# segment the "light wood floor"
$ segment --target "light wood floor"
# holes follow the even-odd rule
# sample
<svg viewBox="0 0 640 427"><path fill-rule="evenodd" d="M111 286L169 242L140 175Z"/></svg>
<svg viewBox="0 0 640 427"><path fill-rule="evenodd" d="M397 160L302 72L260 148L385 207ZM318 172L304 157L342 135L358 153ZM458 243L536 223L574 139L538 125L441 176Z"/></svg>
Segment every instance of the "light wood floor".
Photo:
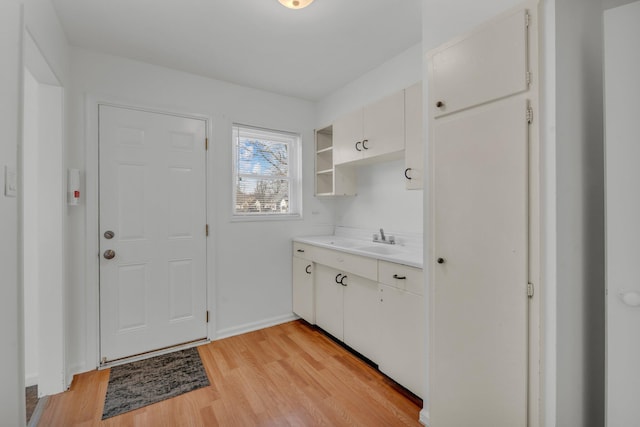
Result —
<svg viewBox="0 0 640 427"><path fill-rule="evenodd" d="M332 341L319 331L301 321L295 321L270 328L213 342L199 347L199 352L210 380L210 386L103 421L101 418L109 375L109 370L88 372L75 377L69 391L50 397L40 420L39 426L302 426L421 426L418 420L422 402L400 391L397 386L383 375Z"/></svg>

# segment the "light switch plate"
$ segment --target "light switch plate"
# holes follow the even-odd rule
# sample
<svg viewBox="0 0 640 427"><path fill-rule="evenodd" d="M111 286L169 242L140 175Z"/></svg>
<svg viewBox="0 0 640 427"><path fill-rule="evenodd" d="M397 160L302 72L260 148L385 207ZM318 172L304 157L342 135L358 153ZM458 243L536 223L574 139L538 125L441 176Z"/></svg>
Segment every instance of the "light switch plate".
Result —
<svg viewBox="0 0 640 427"><path fill-rule="evenodd" d="M4 170L4 193L6 197L17 197L17 173L16 168L11 166L5 165Z"/></svg>

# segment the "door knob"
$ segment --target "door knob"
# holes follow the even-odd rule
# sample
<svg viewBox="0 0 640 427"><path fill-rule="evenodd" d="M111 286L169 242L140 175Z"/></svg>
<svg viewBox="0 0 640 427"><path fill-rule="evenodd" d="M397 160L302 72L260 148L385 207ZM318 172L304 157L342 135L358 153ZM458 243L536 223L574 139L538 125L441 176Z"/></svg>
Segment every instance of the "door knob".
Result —
<svg viewBox="0 0 640 427"><path fill-rule="evenodd" d="M437 258L437 263L439 264L443 264L445 261L445 259L443 258Z"/></svg>
<svg viewBox="0 0 640 427"><path fill-rule="evenodd" d="M105 259L107 259L109 260L114 258L116 254L114 250L108 249L110 250L106 250L103 255Z"/></svg>
<svg viewBox="0 0 640 427"><path fill-rule="evenodd" d="M115 235L113 231L109 230L104 232L104 237L107 239L112 239Z"/></svg>

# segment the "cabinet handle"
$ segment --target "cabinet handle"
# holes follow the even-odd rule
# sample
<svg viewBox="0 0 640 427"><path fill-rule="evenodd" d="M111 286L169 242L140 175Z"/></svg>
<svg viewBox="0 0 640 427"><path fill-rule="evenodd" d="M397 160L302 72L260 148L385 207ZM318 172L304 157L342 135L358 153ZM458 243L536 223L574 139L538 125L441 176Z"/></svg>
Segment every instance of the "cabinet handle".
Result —
<svg viewBox="0 0 640 427"><path fill-rule="evenodd" d="M436 103L436 107L439 108L443 108L445 105L446 104L442 101L437 101Z"/></svg>
<svg viewBox="0 0 640 427"><path fill-rule="evenodd" d="M437 258L437 263L439 264L443 264L445 261L445 259L440 257L441 258Z"/></svg>
<svg viewBox="0 0 640 427"><path fill-rule="evenodd" d="M344 276L340 273L336 276L335 281L337 284L341 284L341 279L338 278L342 276Z"/></svg>
<svg viewBox="0 0 640 427"><path fill-rule="evenodd" d="M401 280L405 280L406 278L406 276L399 276L398 274L394 274L393 277L395 279Z"/></svg>
<svg viewBox="0 0 640 427"><path fill-rule="evenodd" d="M344 275L339 282L339 284L340 284L345 287L348 285L343 282L348 276Z"/></svg>
<svg viewBox="0 0 640 427"><path fill-rule="evenodd" d="M366 150L370 149L365 145L365 144L369 141L365 139L365 140L362 141L362 147Z"/></svg>
<svg viewBox="0 0 640 427"><path fill-rule="evenodd" d="M309 269L311 268L311 264L310 264L305 268L305 272L308 274L311 274L311 271Z"/></svg>
<svg viewBox="0 0 640 427"><path fill-rule="evenodd" d="M404 175L406 179L410 180L412 179L409 175L408 177L408 172L412 170L412 168L406 168L404 172Z"/></svg>
<svg viewBox="0 0 640 427"><path fill-rule="evenodd" d="M355 149L360 152L361 151L362 151L359 147L360 143L361 144L363 143L359 141L355 143Z"/></svg>
<svg viewBox="0 0 640 427"><path fill-rule="evenodd" d="M302 253L306 252L305 251L304 249L297 249L297 252Z"/></svg>

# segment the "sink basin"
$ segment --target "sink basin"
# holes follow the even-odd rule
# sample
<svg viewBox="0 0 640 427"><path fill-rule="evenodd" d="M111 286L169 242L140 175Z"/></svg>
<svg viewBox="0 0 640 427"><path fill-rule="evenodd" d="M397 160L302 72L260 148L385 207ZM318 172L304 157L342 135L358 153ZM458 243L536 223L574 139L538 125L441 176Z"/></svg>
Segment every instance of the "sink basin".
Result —
<svg viewBox="0 0 640 427"><path fill-rule="evenodd" d="M378 245L374 246L358 247L353 249L358 250L365 252L375 253L383 255L394 255L402 252L392 246L386 246Z"/></svg>
<svg viewBox="0 0 640 427"><path fill-rule="evenodd" d="M333 239L327 243L329 244L337 247L348 248L354 248L362 244L362 242L354 241L343 239Z"/></svg>

